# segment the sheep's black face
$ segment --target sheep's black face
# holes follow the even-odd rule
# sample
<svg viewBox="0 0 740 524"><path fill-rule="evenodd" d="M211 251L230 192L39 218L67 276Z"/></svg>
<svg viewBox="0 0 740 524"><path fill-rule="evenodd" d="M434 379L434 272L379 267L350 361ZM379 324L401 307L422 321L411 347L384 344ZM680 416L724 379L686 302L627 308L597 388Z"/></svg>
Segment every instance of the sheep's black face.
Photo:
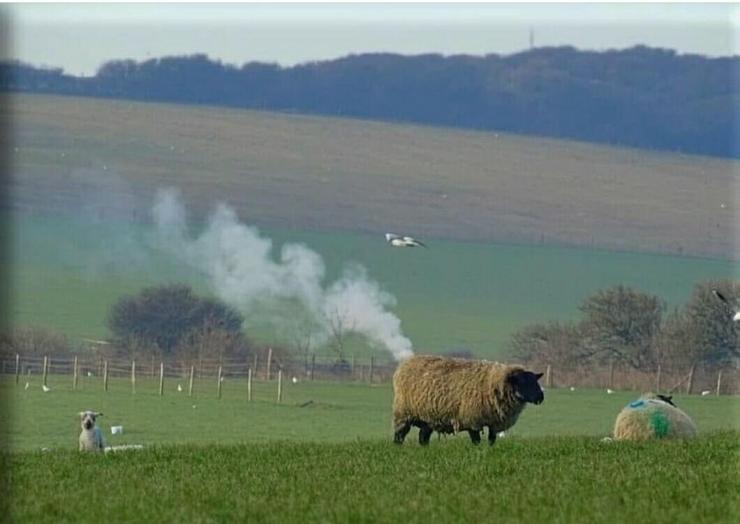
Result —
<svg viewBox="0 0 740 524"><path fill-rule="evenodd" d="M508 380L512 387L515 395L520 401L538 404L544 402L544 394L537 381L544 375L541 373L535 373L528 371L517 371L509 375Z"/></svg>

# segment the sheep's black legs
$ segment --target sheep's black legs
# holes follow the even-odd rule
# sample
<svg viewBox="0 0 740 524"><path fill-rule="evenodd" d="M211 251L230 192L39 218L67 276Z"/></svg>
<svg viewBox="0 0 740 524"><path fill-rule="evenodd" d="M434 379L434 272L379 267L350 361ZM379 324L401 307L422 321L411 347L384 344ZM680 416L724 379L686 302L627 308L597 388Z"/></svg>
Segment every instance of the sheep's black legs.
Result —
<svg viewBox="0 0 740 524"><path fill-rule="evenodd" d="M493 445L495 443L497 435L494 429L490 427L489 426L488 433L488 439L489 445Z"/></svg>
<svg viewBox="0 0 740 524"><path fill-rule="evenodd" d="M398 444L402 444L412 425L408 422L403 422L405 423L398 424L395 429L394 436L394 443Z"/></svg>
<svg viewBox="0 0 740 524"><path fill-rule="evenodd" d="M425 424L420 426L419 433L419 443L422 445L428 445L431 436L433 432L432 428Z"/></svg>
<svg viewBox="0 0 740 524"><path fill-rule="evenodd" d="M480 431L474 430L470 430L468 431L471 440L474 445L477 445L481 443Z"/></svg>

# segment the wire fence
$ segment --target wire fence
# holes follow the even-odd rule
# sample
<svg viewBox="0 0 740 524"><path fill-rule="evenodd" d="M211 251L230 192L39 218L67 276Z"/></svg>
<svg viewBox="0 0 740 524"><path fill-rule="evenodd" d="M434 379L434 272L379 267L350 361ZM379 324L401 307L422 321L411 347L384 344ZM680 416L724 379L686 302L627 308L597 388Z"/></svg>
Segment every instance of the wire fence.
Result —
<svg viewBox="0 0 740 524"><path fill-rule="evenodd" d="M16 383L25 383L31 375L45 386L49 375L68 376L72 387L76 388L82 382L99 381L107 391L109 379L129 379L132 389L135 393L137 380L159 380L159 394L163 394L165 382L175 380L192 390L193 384L204 379L217 384L220 397L220 383L226 379L242 379L259 381L306 380L361 382L379 384L390 382L398 363L390 358L367 356L338 359L334 356L311 354L297 355L273 355L272 350L268 349L249 358L235 359L201 359L191 360L167 359L161 360L151 356L131 360L85 355L59 357L32 355L0 355L0 373L15 376ZM740 393L740 370L732 367L721 368L695 365L687 369L662 366L650 371L641 371L613 363L603 366L566 367L551 365L531 366L545 374L540 382L545 388L599 388L604 389L711 395L735 395Z"/></svg>
<svg viewBox="0 0 740 524"><path fill-rule="evenodd" d="M89 356L61 357L17 354L0 356L0 374L14 374L18 381L24 376L70 375L73 379L97 377L104 381L110 378L129 378L134 382L140 378L184 379L221 378L240 379L250 378L265 380L276 380L279 374L285 377L304 380L360 381L370 383L382 383L389 382L397 365L395 361L374 356L352 357L341 359L326 355L308 354L297 357L274 356L269 349L261 354L257 353L246 359L197 359L193 360L165 359L161 360L154 357L144 357L132 360Z"/></svg>

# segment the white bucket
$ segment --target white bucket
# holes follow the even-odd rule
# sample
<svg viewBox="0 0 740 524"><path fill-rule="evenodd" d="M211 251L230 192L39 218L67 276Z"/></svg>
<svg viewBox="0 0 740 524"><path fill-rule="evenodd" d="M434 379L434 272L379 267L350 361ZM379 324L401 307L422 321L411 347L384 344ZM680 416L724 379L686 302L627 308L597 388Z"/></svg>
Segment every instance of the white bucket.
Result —
<svg viewBox="0 0 740 524"><path fill-rule="evenodd" d="M123 434L123 426L119 426L111 426L111 434L115 435L119 434Z"/></svg>

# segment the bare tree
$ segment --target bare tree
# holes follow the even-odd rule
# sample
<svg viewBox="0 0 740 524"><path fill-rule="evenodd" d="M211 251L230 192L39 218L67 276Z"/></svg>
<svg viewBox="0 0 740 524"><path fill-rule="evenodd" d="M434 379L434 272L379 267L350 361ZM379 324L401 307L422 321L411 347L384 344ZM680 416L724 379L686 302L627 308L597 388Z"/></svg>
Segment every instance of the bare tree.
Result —
<svg viewBox="0 0 740 524"><path fill-rule="evenodd" d="M613 359L624 362L635 369L652 369L657 365L653 349L655 339L660 330L665 304L659 297L651 295L620 285L598 292L585 300L580 309L585 316L580 326L583 334L582 343L594 356L599 355L603 359Z"/></svg>
<svg viewBox="0 0 740 524"><path fill-rule="evenodd" d="M329 331L330 339L330 346L336 354L339 361L345 361L345 345L347 340L347 336L355 329L355 321L349 317L346 311L340 311L337 307L334 310L326 314L326 320Z"/></svg>

